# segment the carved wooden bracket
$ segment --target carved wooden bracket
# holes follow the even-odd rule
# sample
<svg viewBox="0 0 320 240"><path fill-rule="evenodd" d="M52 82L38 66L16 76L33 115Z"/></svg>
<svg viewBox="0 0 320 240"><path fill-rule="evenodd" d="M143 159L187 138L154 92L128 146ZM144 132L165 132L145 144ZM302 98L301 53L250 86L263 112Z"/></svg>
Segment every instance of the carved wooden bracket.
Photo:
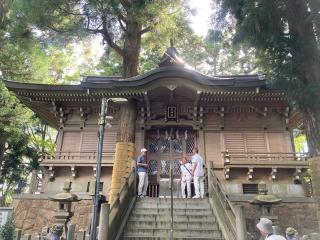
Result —
<svg viewBox="0 0 320 240"><path fill-rule="evenodd" d="M76 178L76 167L75 166L71 166L71 170L70 168L71 172L71 176L74 178Z"/></svg>
<svg viewBox="0 0 320 240"><path fill-rule="evenodd" d="M231 179L230 178L230 168L225 168L224 173L226 181L227 180Z"/></svg>
<svg viewBox="0 0 320 240"><path fill-rule="evenodd" d="M247 173L249 181L250 180L254 179L253 178L253 170L255 169L251 168L248 168L248 173Z"/></svg>
<svg viewBox="0 0 320 240"><path fill-rule="evenodd" d="M302 173L302 169L300 168L296 168L296 171L294 173L294 181L301 181L300 174Z"/></svg>
<svg viewBox="0 0 320 240"><path fill-rule="evenodd" d="M270 175L271 175L271 180L276 180L276 178L277 168L272 168Z"/></svg>
<svg viewBox="0 0 320 240"><path fill-rule="evenodd" d="M54 173L55 173L52 164L50 167L49 165L48 171L49 177L49 181L53 181L54 179Z"/></svg>
<svg viewBox="0 0 320 240"><path fill-rule="evenodd" d="M90 112L90 110L88 109L86 109L82 107L79 108L80 120L80 127L81 129L85 127L85 123Z"/></svg>

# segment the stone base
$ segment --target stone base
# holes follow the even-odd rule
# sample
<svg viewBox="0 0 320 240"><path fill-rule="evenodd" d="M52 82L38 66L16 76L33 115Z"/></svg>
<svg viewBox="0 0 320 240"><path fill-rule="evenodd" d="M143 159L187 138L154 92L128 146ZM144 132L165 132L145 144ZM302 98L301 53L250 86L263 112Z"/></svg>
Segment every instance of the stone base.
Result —
<svg viewBox="0 0 320 240"><path fill-rule="evenodd" d="M285 231L287 227L293 227L298 231L300 236L301 236L315 232L319 232L319 228L316 211L316 203L282 203L273 207L273 214L278 217L279 230L278 234L285 235ZM239 202L233 202L233 203L241 205L245 207L245 213L246 219L247 231L255 237L252 239L259 239L259 233L257 230L256 225L260 216L260 213L257 206L253 206L249 203Z"/></svg>
<svg viewBox="0 0 320 240"><path fill-rule="evenodd" d="M12 204L15 228L22 229L24 234L28 234L41 233L42 227L50 227L54 222L54 215L56 210L58 206L56 202L54 202L44 199L40 199L36 197L40 195L35 195L35 199L24 199L22 198L18 199L14 199ZM72 223L76 224L78 230L82 229L84 230L88 230L91 222L92 200L84 200L72 204L72 211L74 215L71 219Z"/></svg>

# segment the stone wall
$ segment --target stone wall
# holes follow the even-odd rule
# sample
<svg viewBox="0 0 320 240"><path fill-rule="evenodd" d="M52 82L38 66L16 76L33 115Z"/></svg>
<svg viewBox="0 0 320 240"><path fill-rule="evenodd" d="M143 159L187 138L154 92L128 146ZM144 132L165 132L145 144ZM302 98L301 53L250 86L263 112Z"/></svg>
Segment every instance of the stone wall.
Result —
<svg viewBox="0 0 320 240"><path fill-rule="evenodd" d="M284 235L286 227L293 227L298 230L300 236L305 234L309 234L315 232L319 232L319 228L316 211L316 203L281 203L273 208L273 212L275 216L278 216L279 234ZM259 234L256 228L256 225L260 216L257 206L253 206L249 203L239 202L238 204L245 206L245 211L247 227L247 231L254 235L256 240Z"/></svg>
<svg viewBox="0 0 320 240"><path fill-rule="evenodd" d="M25 199L21 198L19 199L14 199L12 204L13 210L15 228L22 229L24 234L26 233L29 234L40 233L43 227L50 227L54 220L54 215L58 205L57 203L50 201L46 199ZM72 223L76 224L77 230L80 229L87 230L91 222L92 200L82 200L79 202L72 204L72 212L74 212L74 216L70 219Z"/></svg>

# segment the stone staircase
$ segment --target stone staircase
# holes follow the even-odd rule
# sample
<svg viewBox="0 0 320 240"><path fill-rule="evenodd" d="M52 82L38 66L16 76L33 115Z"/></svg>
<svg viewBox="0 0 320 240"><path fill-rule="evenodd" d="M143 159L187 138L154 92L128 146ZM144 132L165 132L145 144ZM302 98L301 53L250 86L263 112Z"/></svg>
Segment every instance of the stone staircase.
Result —
<svg viewBox="0 0 320 240"><path fill-rule="evenodd" d="M131 213L128 220L121 238L126 240L133 239L137 240L152 239L170 239L170 225L171 221L170 214L170 198L143 198L137 200L136 204ZM174 239L200 239L223 240L223 238L214 214L209 203L209 199L184 199L174 198L174 228L173 235Z"/></svg>

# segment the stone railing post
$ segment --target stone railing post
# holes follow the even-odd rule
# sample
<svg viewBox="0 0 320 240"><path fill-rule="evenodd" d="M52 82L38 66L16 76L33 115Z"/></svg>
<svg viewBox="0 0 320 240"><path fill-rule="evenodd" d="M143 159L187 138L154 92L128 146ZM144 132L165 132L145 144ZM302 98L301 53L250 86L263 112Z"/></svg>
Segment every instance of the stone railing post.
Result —
<svg viewBox="0 0 320 240"><path fill-rule="evenodd" d="M41 240L41 236L37 234L37 235L32 236L31 239L32 240Z"/></svg>
<svg viewBox="0 0 320 240"><path fill-rule="evenodd" d="M234 205L234 207L236 218L236 239L239 240L246 240L247 238L246 224L244 211L244 207L240 205Z"/></svg>
<svg viewBox="0 0 320 240"><path fill-rule="evenodd" d="M98 239L101 239L108 240L109 221L109 219L110 206L108 203L104 203L102 204L101 205L100 213L99 226Z"/></svg>
<svg viewBox="0 0 320 240"><path fill-rule="evenodd" d="M20 240L22 235L22 230L20 229L15 229L14 233L13 240Z"/></svg>
<svg viewBox="0 0 320 240"><path fill-rule="evenodd" d="M208 161L207 166L207 172L208 186L208 190L209 198L213 197L212 196L211 186L212 180L211 171L213 168L213 163L212 161Z"/></svg>
<svg viewBox="0 0 320 240"><path fill-rule="evenodd" d="M87 232L83 230L79 230L76 235L76 240L85 240L86 233Z"/></svg>
<svg viewBox="0 0 320 240"><path fill-rule="evenodd" d="M22 240L31 240L31 235L29 234L25 234L22 238Z"/></svg>
<svg viewBox="0 0 320 240"><path fill-rule="evenodd" d="M74 240L75 234L75 224L69 224L68 227L67 236L67 240Z"/></svg>

